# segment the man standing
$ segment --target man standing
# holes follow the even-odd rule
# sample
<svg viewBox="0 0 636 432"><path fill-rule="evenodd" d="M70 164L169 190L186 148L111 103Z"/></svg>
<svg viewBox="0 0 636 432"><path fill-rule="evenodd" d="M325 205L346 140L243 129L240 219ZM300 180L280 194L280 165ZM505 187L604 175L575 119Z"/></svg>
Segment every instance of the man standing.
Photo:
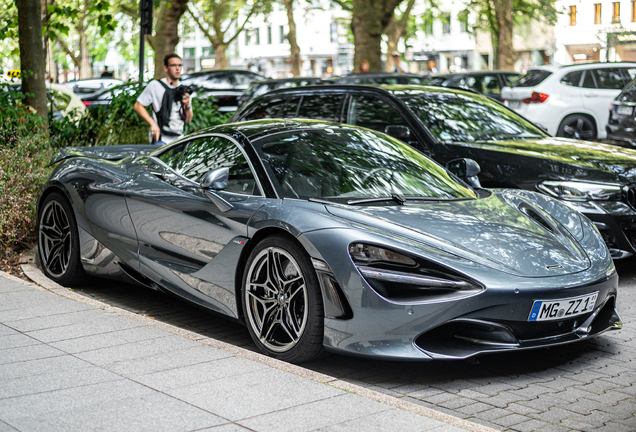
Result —
<svg viewBox="0 0 636 432"><path fill-rule="evenodd" d="M407 72L408 70L408 66L406 62L401 60L400 54L396 51L392 53L392 58L394 66L393 72Z"/></svg>
<svg viewBox="0 0 636 432"><path fill-rule="evenodd" d="M150 132L153 144L160 145L169 143L183 136L185 125L191 121L193 116L190 98L190 94L182 92L183 87L179 88L179 79L181 75L182 67L181 57L174 53L169 53L164 58L164 70L166 74L166 78L151 81L138 98L133 109L150 125ZM151 117L144 107L152 105L153 116Z"/></svg>

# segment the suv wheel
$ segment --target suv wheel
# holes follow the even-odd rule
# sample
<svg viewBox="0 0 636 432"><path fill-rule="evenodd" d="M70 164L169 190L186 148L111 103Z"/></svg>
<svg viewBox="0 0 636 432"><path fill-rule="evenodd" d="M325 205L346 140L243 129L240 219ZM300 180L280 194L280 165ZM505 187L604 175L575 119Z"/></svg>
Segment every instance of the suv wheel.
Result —
<svg viewBox="0 0 636 432"><path fill-rule="evenodd" d="M556 135L559 137L563 137L581 140L595 140L597 135L596 132L596 128L594 122L589 117L579 114L575 114L566 117L561 123Z"/></svg>

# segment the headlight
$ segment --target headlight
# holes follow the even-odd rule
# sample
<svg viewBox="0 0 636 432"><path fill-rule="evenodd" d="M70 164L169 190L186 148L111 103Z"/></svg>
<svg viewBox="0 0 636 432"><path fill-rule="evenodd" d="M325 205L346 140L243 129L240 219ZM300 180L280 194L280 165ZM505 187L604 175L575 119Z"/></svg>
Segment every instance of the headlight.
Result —
<svg viewBox="0 0 636 432"><path fill-rule="evenodd" d="M596 200L601 201L620 200L621 194L621 186L613 184L592 183L573 181L543 181L537 187L539 190L557 198L568 201L585 201Z"/></svg>
<svg viewBox="0 0 636 432"><path fill-rule="evenodd" d="M350 255L360 274L364 279L380 296L397 303L409 303L452 300L480 293L484 288L479 284L450 269L416 256L410 257L403 253L372 245L360 243L354 243L349 246Z"/></svg>

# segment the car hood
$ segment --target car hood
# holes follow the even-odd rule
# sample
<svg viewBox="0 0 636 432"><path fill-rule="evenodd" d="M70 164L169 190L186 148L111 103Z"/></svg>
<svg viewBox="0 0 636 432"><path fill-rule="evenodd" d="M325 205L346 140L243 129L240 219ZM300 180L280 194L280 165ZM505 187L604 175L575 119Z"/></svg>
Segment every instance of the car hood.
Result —
<svg viewBox="0 0 636 432"><path fill-rule="evenodd" d="M595 182L612 182L627 183L636 182L636 150L610 145L593 142L561 138L546 137L541 139L533 139L487 142L475 143L471 145L490 150L499 151L549 160L570 166L570 168L563 166L560 174L566 177L581 180Z"/></svg>
<svg viewBox="0 0 636 432"><path fill-rule="evenodd" d="M566 229L553 218L530 200L511 194L503 193L476 200L441 202L428 202L414 205L392 206L326 206L328 212L335 216L363 225L375 231L417 241L490 267L494 267L511 274L528 277L558 276L584 271L590 267L590 261L583 249ZM533 217L527 215L529 206ZM526 213L519 209L524 208Z"/></svg>

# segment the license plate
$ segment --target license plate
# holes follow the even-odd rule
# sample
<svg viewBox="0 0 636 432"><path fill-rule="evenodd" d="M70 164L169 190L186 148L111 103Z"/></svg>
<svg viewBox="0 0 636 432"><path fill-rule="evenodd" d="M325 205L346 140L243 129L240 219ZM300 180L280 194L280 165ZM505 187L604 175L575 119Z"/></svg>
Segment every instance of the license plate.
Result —
<svg viewBox="0 0 636 432"><path fill-rule="evenodd" d="M560 320L584 314L593 311L598 295L598 291L588 295L558 300L547 301L539 300L534 301L528 320L529 321L541 321Z"/></svg>
<svg viewBox="0 0 636 432"><path fill-rule="evenodd" d="M510 100L508 101L510 109L515 109L520 107L521 105L521 101L515 100Z"/></svg>
<svg viewBox="0 0 636 432"><path fill-rule="evenodd" d="M618 105L617 108L617 114L622 115L626 115L631 116L633 112L634 108L630 106L620 105Z"/></svg>

